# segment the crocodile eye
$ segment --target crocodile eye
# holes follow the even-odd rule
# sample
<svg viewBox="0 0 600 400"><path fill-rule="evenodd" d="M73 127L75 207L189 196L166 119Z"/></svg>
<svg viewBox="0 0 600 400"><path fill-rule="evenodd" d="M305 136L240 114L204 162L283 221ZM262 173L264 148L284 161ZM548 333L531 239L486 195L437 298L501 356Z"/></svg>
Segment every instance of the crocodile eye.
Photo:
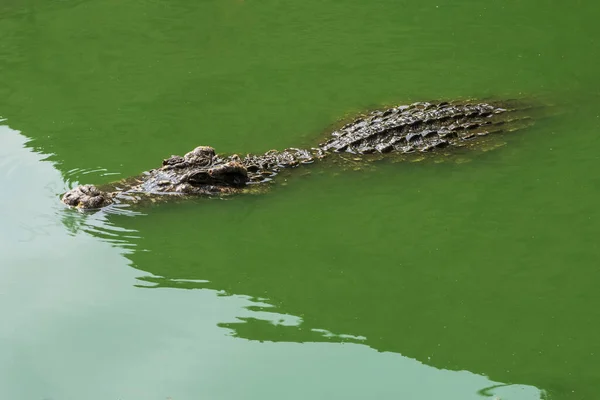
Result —
<svg viewBox="0 0 600 400"><path fill-rule="evenodd" d="M235 174L234 176L233 174L232 184L235 185L242 185L246 183L247 179L247 177L240 176L239 174Z"/></svg>
<svg viewBox="0 0 600 400"><path fill-rule="evenodd" d="M210 175L209 172L205 171L199 171L193 173L188 176L187 181L193 184L194 183L207 183L211 181L212 180Z"/></svg>

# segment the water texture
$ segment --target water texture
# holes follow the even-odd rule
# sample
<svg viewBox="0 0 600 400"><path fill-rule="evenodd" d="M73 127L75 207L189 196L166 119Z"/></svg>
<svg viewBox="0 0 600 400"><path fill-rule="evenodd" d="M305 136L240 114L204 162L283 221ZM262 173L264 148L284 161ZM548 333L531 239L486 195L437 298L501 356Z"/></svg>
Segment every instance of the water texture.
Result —
<svg viewBox="0 0 600 400"><path fill-rule="evenodd" d="M0 4L0 385L0 399L122 399L450 399L596 399L600 390L599 232L600 102L598 5L588 0L552 4L540 0L491 2L373 1L138 0L133 2L7 0ZM228 199L202 199L143 208L136 215L82 214L61 206L58 195L78 183L104 183L153 168L171 154L181 154L198 145L211 145L221 152L262 152L269 149L312 145L340 119L380 105L424 100L486 98L542 98L561 112L524 131L502 136L503 147L439 162L379 163L354 171L311 167L282 179L268 193Z"/></svg>

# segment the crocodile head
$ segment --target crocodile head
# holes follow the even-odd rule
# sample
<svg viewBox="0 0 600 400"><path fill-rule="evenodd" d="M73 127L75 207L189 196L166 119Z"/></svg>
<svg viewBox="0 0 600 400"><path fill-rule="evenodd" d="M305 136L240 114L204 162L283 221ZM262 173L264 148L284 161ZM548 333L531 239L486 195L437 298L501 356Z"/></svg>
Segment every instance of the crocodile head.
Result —
<svg viewBox="0 0 600 400"><path fill-rule="evenodd" d="M62 202L70 206L82 209L98 209L107 206L124 197L141 199L143 195L154 197L166 195L214 195L235 193L249 181L247 168L238 160L224 159L216 156L214 149L208 146L200 146L183 156L172 156L164 161L160 168L148 171L140 176L127 179L98 187L91 185L81 185L65 193L62 198Z"/></svg>

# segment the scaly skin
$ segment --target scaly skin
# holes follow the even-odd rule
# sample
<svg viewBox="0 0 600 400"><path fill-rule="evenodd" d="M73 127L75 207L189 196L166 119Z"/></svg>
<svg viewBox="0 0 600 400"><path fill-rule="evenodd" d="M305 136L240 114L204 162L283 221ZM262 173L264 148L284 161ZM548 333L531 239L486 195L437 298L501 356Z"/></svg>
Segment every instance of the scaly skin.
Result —
<svg viewBox="0 0 600 400"><path fill-rule="evenodd" d="M88 185L79 186L65 193L61 200L67 205L83 209L96 209L105 207L113 203L135 203L144 198L171 195L219 196L243 192L252 184L259 184L271 179L283 168L293 168L303 164L309 164L326 157L331 157L338 153L351 153L357 155L377 153L388 155L438 151L443 148L473 147L483 142L482 138L492 133L523 128L531 124L531 117L523 114L529 107L521 103L515 104L497 102L489 103L416 103L373 112L355 120L332 133L331 138L317 147L305 150L293 148L281 151L271 150L261 155L248 155L242 158L237 155L223 156L216 154L212 147L200 146L183 156L172 156L164 161L162 166L137 176L99 187Z"/></svg>

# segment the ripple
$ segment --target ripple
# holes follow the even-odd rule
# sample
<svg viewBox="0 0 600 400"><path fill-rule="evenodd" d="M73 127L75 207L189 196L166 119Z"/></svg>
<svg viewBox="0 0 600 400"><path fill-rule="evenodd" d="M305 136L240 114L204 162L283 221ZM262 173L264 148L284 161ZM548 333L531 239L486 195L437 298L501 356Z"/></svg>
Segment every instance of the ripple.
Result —
<svg viewBox="0 0 600 400"><path fill-rule="evenodd" d="M118 207L114 207L109 210L99 210L95 212L83 211L85 212L74 212L74 209L63 206L58 211L61 221L71 235L76 235L82 232L89 234L103 241L124 249L132 250L137 246L136 242L141 238L137 230L125 228L116 224L108 217L113 214L118 214L127 216L140 215L130 210L123 210Z"/></svg>
<svg viewBox="0 0 600 400"><path fill-rule="evenodd" d="M105 168L99 167L94 168L75 168L67 171L63 173L63 177L68 188L72 188L77 186L77 185L81 184L81 178L85 176L91 175L96 177L117 176L122 175L118 172L110 172ZM95 179L91 178L89 179L85 179L85 181L91 181Z"/></svg>

